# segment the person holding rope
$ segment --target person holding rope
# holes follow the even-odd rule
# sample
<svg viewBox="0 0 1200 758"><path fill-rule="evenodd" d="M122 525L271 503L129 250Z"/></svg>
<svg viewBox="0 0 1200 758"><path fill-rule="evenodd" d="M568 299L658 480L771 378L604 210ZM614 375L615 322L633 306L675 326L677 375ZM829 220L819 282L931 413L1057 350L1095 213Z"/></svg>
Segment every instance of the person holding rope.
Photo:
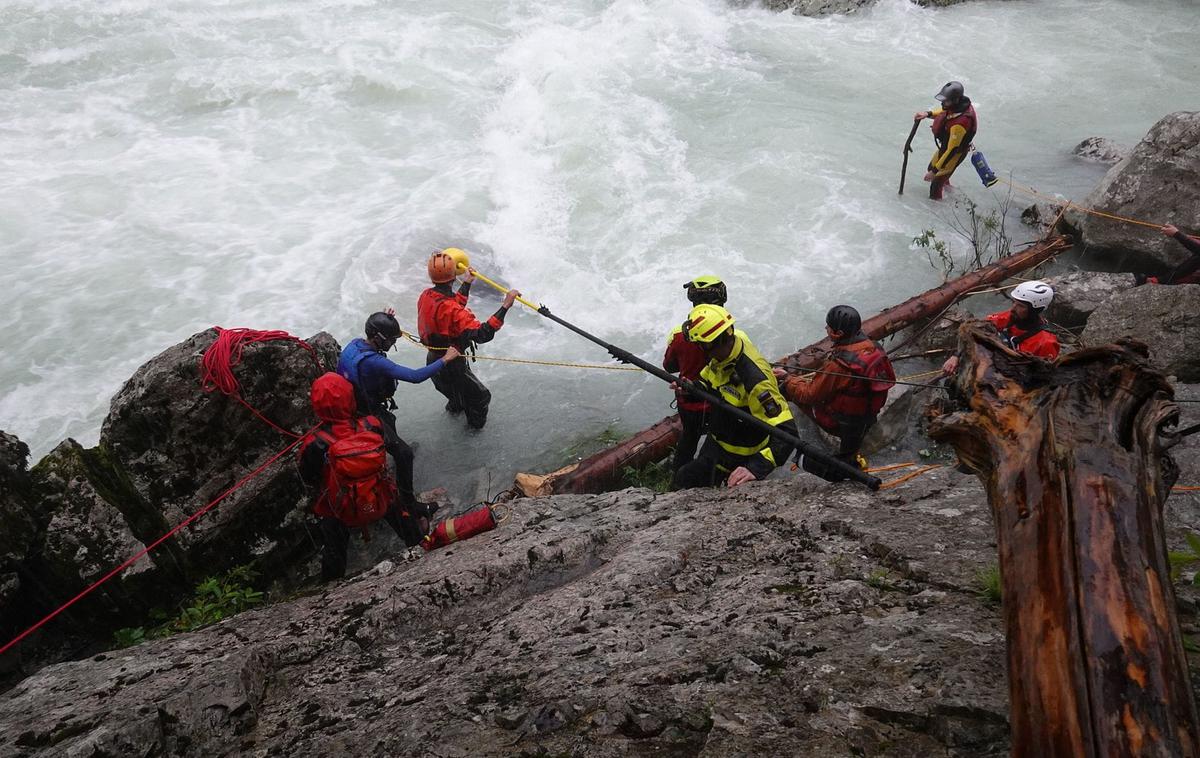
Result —
<svg viewBox="0 0 1200 758"><path fill-rule="evenodd" d="M1173 225L1168 224L1161 227L1161 232L1166 236L1173 238L1192 254L1192 257L1177 266L1165 280L1161 280L1157 277L1140 274L1135 274L1136 285L1142 285L1147 283L1176 285L1181 284L1193 284L1200 283L1200 236L1192 236L1186 234Z"/></svg>
<svg viewBox="0 0 1200 758"><path fill-rule="evenodd" d="M796 435L794 419L780 391L769 364L741 330L735 330L733 316L722 306L705 303L693 308L683 329L689 341L699 346L706 360L696 384L703 389L718 395L730 405L747 412L760 421ZM724 482L730 487L765 478L792 453L794 446L769 434L716 405L710 407L706 440L697 457L675 471L672 482L672 490L711 486Z"/></svg>
<svg viewBox="0 0 1200 758"><path fill-rule="evenodd" d="M675 471L693 460L701 437L704 433L709 405L706 401L692 398L685 390L676 389L676 405L682 426L673 461ZM708 360L699 343L689 342L682 326L676 326L670 334L662 365L666 371L678 374L682 379L697 380ZM694 306L706 303L724 307L727 300L727 288L721 280L712 276L700 276L683 285L687 292L687 298Z"/></svg>
<svg viewBox="0 0 1200 758"><path fill-rule="evenodd" d="M474 269L467 268L457 293L451 288L458 271L458 253L465 260L466 254L454 247L432 253L427 265L427 272L433 286L422 292L417 303L417 324L420 340L428 348L427 363L432 364L438 361L447 349L463 352L473 349L475 345L491 341L503 325L507 313L521 293L515 290L506 291L501 307L484 322L480 322L467 306L471 285L475 278ZM473 429L482 429L486 423L491 397L490 393L464 360L433 377L434 387L448 399L444 409L452 414L465 413L468 426Z"/></svg>
<svg viewBox="0 0 1200 758"><path fill-rule="evenodd" d="M944 189L949 185L951 176L969 152L978 127L978 120L970 99L965 96L963 85L958 80L946 83L935 97L943 105L930 111L919 111L914 116L914 121L920 121L928 117L933 119L932 129L936 150L928 165L924 180L930 183L930 199L943 200Z"/></svg>
<svg viewBox="0 0 1200 758"><path fill-rule="evenodd" d="M791 376L782 368L774 368L774 375L782 381L781 386L784 396L795 404L823 430L839 438L840 444L834 458L866 470L866 462L859 453L864 439L875 422L896 377L891 363L882 347L863 333L860 312L848 305L836 305L827 312L825 330L834 348L818 372L809 377ZM802 457L799 464L807 471L830 482L842 481L845 477L806 457Z"/></svg>
<svg viewBox="0 0 1200 758"><path fill-rule="evenodd" d="M420 383L437 374L460 357L462 353L453 347L439 354L438 359L419 369L413 369L395 363L386 357L403 332L392 310L370 314L365 325L365 337L353 340L342 350L336 371L353 385L360 415L374 415L382 421L387 450L395 462L397 484L401 506L413 510L423 516L431 516L433 512L416 500L413 478L414 453L411 447L397 434L394 396L399 382Z"/></svg>

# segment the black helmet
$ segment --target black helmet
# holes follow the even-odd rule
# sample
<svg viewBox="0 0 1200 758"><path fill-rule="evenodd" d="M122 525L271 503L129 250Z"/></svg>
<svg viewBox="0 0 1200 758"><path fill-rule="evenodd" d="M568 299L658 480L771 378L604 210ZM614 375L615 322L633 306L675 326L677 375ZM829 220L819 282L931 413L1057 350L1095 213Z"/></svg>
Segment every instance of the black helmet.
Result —
<svg viewBox="0 0 1200 758"><path fill-rule="evenodd" d="M826 323L832 330L848 335L855 335L861 329L861 316L856 309L848 305L836 305L827 312Z"/></svg>
<svg viewBox="0 0 1200 758"><path fill-rule="evenodd" d="M380 335L393 340L398 339L401 335L401 329L397 320L394 316L384 312L377 312L370 315L367 320L365 326L365 333L368 339Z"/></svg>
<svg viewBox="0 0 1200 758"><path fill-rule="evenodd" d="M964 95L964 88L961 82L955 81L950 81L943 86L940 91L934 98L940 102L947 102L954 103L959 101Z"/></svg>
<svg viewBox="0 0 1200 758"><path fill-rule="evenodd" d="M701 276L688 282L683 285L687 292L687 296L692 305L710 304L723 306L727 300L727 293L726 286L721 280L714 276Z"/></svg>

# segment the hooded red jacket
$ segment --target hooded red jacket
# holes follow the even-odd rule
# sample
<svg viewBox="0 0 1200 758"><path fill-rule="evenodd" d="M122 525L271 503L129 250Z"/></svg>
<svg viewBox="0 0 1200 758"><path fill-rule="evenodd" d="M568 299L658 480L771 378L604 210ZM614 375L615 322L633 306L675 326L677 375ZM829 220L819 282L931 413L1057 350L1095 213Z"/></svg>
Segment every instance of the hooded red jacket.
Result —
<svg viewBox="0 0 1200 758"><path fill-rule="evenodd" d="M336 440L364 430L371 430L383 436L383 426L378 418L371 415L359 416L353 385L348 380L336 373L328 372L314 380L310 393L310 399L314 413L321 422L320 426L304 438L298 450L298 464L301 476L307 485L318 488L318 494L313 504L313 513L323 517L334 517L326 501L326 493L323 484L328 443L320 436L322 432Z"/></svg>

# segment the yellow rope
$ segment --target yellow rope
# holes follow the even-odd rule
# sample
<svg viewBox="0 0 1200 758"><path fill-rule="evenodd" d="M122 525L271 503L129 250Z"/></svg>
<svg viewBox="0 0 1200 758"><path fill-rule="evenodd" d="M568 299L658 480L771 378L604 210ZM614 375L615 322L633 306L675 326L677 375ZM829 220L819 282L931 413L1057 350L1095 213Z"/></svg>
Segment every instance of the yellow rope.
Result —
<svg viewBox="0 0 1200 758"><path fill-rule="evenodd" d="M1046 194L1004 178L999 178L1000 181L1005 183L1015 190L1043 200L1077 210L1084 213L1104 218L1156 229L1161 229L1162 225L1097 210L1079 205L1069 200Z"/></svg>
<svg viewBox="0 0 1200 758"><path fill-rule="evenodd" d="M566 362L546 361L475 355L474 359L530 365L553 366L576 368L628 371L640 371L640 369L630 366L622 366L602 364L590 364ZM435 347L424 345L417 336L402 330L402 336L415 346L434 351L445 351L447 347Z"/></svg>

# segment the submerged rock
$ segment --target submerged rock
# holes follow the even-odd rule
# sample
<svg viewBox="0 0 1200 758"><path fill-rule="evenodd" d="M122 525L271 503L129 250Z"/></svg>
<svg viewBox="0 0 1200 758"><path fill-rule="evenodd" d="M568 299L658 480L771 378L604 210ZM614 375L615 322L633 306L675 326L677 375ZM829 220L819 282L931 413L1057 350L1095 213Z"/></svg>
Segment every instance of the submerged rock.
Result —
<svg viewBox="0 0 1200 758"><path fill-rule="evenodd" d="M1108 164L1116 164L1129 155L1129 149L1118 144L1109 139L1101 137L1090 137L1081 142L1073 148L1072 153L1076 156L1089 161Z"/></svg>
<svg viewBox="0 0 1200 758"><path fill-rule="evenodd" d="M1103 212L1153 223L1172 224L1186 231L1200 230L1200 112L1178 112L1165 117L1156 124L1130 155L1112 168L1083 204ZM1176 241L1162 235L1158 229L1070 211L1089 252L1126 270L1165 275L1190 256Z"/></svg>

